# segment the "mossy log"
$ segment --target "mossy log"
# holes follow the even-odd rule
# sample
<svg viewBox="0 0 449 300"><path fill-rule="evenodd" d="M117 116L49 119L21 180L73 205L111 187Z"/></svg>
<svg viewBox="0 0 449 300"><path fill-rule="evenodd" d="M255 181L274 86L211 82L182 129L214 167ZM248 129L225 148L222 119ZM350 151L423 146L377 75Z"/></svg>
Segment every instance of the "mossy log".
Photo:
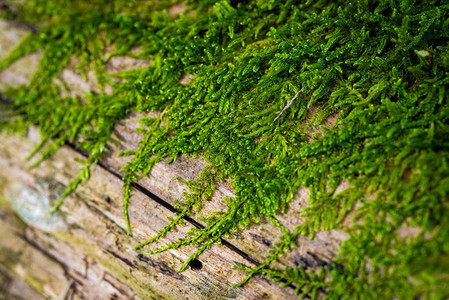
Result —
<svg viewBox="0 0 449 300"><path fill-rule="evenodd" d="M181 199L186 187L174 178L195 179L206 164L201 158L182 157L173 163L160 162L154 167L149 176L134 184L129 213L133 229L133 235L127 237L121 204L123 195L120 169L126 164L126 158L116 156L121 150L135 150L141 137L135 130L140 116L132 115L117 125L101 162L92 167L90 179L69 196L56 214L49 214L49 210L64 189L79 172L80 166L75 160L84 159L85 154L76 145L66 144L52 157L33 169L28 168L31 162L25 159L39 142L39 133L33 128L22 136L1 134L0 153L0 290L0 298L11 299L17 298L34 299L44 298L121 299L135 298L156 299L294 299L294 287L282 288L277 284L257 276L242 287L233 286L247 276L244 271L230 268L236 264L255 266L267 256L281 232L269 222L251 225L248 229L229 238L205 251L185 272L177 273L178 269L196 248L181 248L149 256L133 249L135 245L155 235L170 222L166 219L175 215L175 200ZM320 232L312 241L300 236L297 248L280 260L280 264L291 266L300 265L308 269L331 263L346 235L339 231ZM207 203L200 213L184 220L187 225L169 234L159 242L158 246L179 240L193 226L201 227L205 225L199 217L225 208L223 196L233 197L232 190L227 182L217 182L217 189L211 201ZM38 66L39 52L24 58L0 74L0 90L26 83ZM96 90L96 82L90 78L85 79L73 68L75 62L62 72L57 80L69 87L69 92L79 97L88 92ZM28 29L13 22L0 21L0 58L5 57L26 34ZM287 213L277 219L289 229L298 224L298 210L307 203L308 190L299 190ZM109 71L121 71L127 68L152 63L123 57L115 57L108 64Z"/></svg>

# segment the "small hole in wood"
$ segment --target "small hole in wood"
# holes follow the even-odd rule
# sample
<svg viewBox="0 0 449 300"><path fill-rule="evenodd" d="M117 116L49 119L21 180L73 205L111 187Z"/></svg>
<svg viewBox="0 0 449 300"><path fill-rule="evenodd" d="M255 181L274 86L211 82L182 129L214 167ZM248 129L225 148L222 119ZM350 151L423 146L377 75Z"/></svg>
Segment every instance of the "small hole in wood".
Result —
<svg viewBox="0 0 449 300"><path fill-rule="evenodd" d="M193 260L189 262L189 267L190 267L195 270L201 270L203 266L202 263L202 262L197 259L193 259Z"/></svg>
<svg viewBox="0 0 449 300"><path fill-rule="evenodd" d="M103 195L103 199L109 204L113 203L112 202L112 199L108 196L107 195Z"/></svg>
<svg viewBox="0 0 449 300"><path fill-rule="evenodd" d="M110 300L115 300L119 299L117 293L116 295L115 293L111 295Z"/></svg>

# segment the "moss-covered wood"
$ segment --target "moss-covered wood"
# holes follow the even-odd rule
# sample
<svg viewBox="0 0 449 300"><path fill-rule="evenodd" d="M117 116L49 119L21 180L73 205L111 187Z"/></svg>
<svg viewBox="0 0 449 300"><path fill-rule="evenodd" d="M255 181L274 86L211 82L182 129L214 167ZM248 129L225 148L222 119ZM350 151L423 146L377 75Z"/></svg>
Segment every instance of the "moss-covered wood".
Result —
<svg viewBox="0 0 449 300"><path fill-rule="evenodd" d="M251 261L225 246L215 246L211 254L201 258L202 270L189 269L188 273L178 274L177 270L190 252L176 251L150 258L139 252L133 252L132 247L149 235L156 234L167 222L167 217L174 216L173 212L141 192L132 198L136 206L133 215L133 221L139 223L131 239L126 236L120 205L122 180L113 173L118 171L114 166L120 164L116 155L107 155L104 159L105 166L95 168L91 178L91 183L78 191L57 215L49 214L50 208L79 169L75 160L84 158L80 153L66 146L40 168L28 170L29 163L24 159L39 141L39 134L34 128L24 137L2 134L0 163L1 167L0 178L2 192L3 228L8 234L3 235L2 252L5 256L1 263L7 272L13 272L17 283L27 283L44 297L57 298L63 292L73 296L77 295L83 298L128 297L177 299L184 297L192 299L229 298L264 298L291 297L292 291L282 289L260 278L255 285L243 289L234 287L246 275L238 270L228 272L232 265L238 263L251 266ZM200 160L192 160L189 168L185 163L172 167L162 163L159 170L155 169L152 177L158 178L158 183L150 182L145 187L163 199L169 194L181 197L180 185L173 184L172 178L175 174L190 180L202 166ZM16 81L26 82L35 66L26 58L17 63L12 71L2 73L2 88ZM121 124L110 143L110 150L133 146L132 127L133 118ZM26 32L13 23L1 22L4 29L0 35L4 51L12 48ZM84 80L68 69L62 75L72 79L72 93L79 93L81 86L94 89L91 83ZM175 240L181 233L171 234L171 240ZM20 268L25 268L23 272L15 273ZM130 63L125 61L123 67L128 67ZM21 255L30 251L33 255ZM261 256L261 251L253 251ZM44 274L40 269L48 269Z"/></svg>
<svg viewBox="0 0 449 300"><path fill-rule="evenodd" d="M3 194L11 216L13 211L31 227L25 226L14 217L4 219L4 230L10 233L2 237L4 259L1 263L8 269L14 270L23 265L27 271L19 274L25 282L31 281L31 285L44 295L54 297L67 286L52 288L48 292L43 289L48 285L59 284L58 276L63 276L65 272L74 273L73 290L86 298L111 296L121 290L119 297L136 295L142 298L156 298L177 299L184 297L195 299L205 299L225 297L236 298L276 298L281 295L288 298L288 291L260 279L244 289L232 286L245 277L244 272L238 270L228 271L234 263L251 264L225 247L214 247L201 258L202 269L190 269L180 275L176 270L188 255L188 251L172 251L149 257L133 250L132 246L148 235L155 234L169 221L165 218L174 214L142 194L137 192L133 199L136 204L136 210L132 210L135 219L140 221L132 238L127 236L121 215L120 202L121 182L114 175L100 167L94 167L90 182L68 199L67 203L57 215L49 215L48 210L78 169L73 160L83 158L71 149L63 148L57 152L52 160L44 162L40 169L27 170L23 157L37 144L33 137L18 137L3 135L0 160L2 167L0 174ZM21 257L21 252L33 251L45 258L48 262L39 257ZM181 236L183 232L176 232L170 235L170 240L175 240ZM119 286L115 289L108 290L108 281ZM51 269L47 264L58 266L57 271ZM42 268L49 271L41 275ZM19 239L25 239L25 242L17 243Z"/></svg>
<svg viewBox="0 0 449 300"><path fill-rule="evenodd" d="M235 265L249 274L240 285L256 274L264 274L305 296L325 295L330 298L417 297L443 298L447 296L447 282L448 166L447 44L449 8L445 1L305 1L187 1L182 14L175 14L175 1L139 2L103 1L48 1L33 0L25 3L12 1L4 16L35 24L37 33L30 36L0 64L0 69L6 69L16 60L42 49L41 65L28 86L8 91L12 116L3 123L5 128L16 132L38 125L43 142L32 152L41 154L35 165L51 157L64 143L79 147L86 156L78 173L59 196L51 211L56 213L66 197L87 183L93 165L102 161L119 122L136 113L142 113L139 144L120 153L131 158L117 176L123 178L123 213L127 235L132 233L132 199L157 162L173 162L186 155L202 155L208 164L193 181L179 180L190 189L184 198L163 207L177 212L177 217L134 249L151 255L192 246L196 249L178 269L183 272L194 261L221 243L233 248L224 240L256 223L267 221L282 232L279 241L256 268ZM307 270L282 259L284 254L298 252L297 239L315 238L326 232L338 236L333 247L345 238L337 255L333 252L324 260L313 254L320 267ZM98 86L78 97L70 97L70 86L58 78L73 61L81 74L96 81ZM146 60L148 65L116 74L108 73L108 61L124 56ZM200 209L214 197L218 180L230 183L234 197L222 197L217 213ZM171 230L181 226L183 219L196 226L180 239L164 246L158 245ZM295 215L281 223L280 216L293 206L298 191L308 198Z"/></svg>

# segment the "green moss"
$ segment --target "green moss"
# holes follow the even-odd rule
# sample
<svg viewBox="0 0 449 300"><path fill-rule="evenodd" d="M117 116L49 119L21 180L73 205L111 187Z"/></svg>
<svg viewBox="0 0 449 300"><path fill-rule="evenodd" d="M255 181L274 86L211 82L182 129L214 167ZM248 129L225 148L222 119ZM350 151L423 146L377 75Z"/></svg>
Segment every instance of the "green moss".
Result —
<svg viewBox="0 0 449 300"><path fill-rule="evenodd" d="M205 229L195 229L185 239L149 253L189 245L202 245L181 269L232 230L243 230L251 222L266 218L282 229L284 235L267 261L255 269L248 269L249 275L263 273L303 288L301 293L313 296L322 290L328 298L448 298L449 242L448 196L449 192L449 106L445 90L449 82L449 6L447 1L301 1L188 1L185 13L171 17L167 13L174 1L150 2L144 5L138 1L48 1L32 0L20 5L16 17L40 25L38 32L29 36L12 55L0 64L0 70L27 54L43 48L41 67L29 86L10 91L14 118L3 125L6 129L22 130L33 124L38 125L45 140L37 150L45 160L66 141L79 143L90 154L80 173L58 202L88 178L90 166L98 161L115 124L132 111L166 111L156 119L141 119L143 138L138 149L124 154L134 158L124 168L124 213L130 230L127 212L132 183L148 174L155 163L167 157L174 160L181 154L201 154L211 165L196 182L187 183L193 193L179 204L180 215L148 244L162 237L212 194L215 178L231 178L236 197L228 200L228 211L209 216ZM278 256L294 247L298 235L314 236L319 230L342 229L351 236L343 244L333 267L324 268L319 274L290 269L279 270L269 267ZM80 71L93 67L101 84L110 83L115 87L113 94L86 95L84 100L62 97L52 80L74 56L81 57ZM275 220L275 216L284 212L300 186L310 188L309 206L300 213L305 221L290 232ZM103 65L111 57L119 54L148 59L154 62L149 68L130 70L117 75L105 74ZM323 134L308 140L306 134L335 113L339 116L332 128L321 127ZM416 237L400 237L398 230L409 225L422 229ZM348 228L341 226L350 211L355 211L355 222ZM274 120L299 89L304 89L279 118ZM196 75L186 86L178 83L184 74ZM337 194L335 188L345 179L351 187ZM308 124L305 118L312 107L317 109ZM104 56L104 49L112 44L114 51ZM122 78L120 84L110 80L113 76ZM139 46L139 54L130 52L133 46Z"/></svg>

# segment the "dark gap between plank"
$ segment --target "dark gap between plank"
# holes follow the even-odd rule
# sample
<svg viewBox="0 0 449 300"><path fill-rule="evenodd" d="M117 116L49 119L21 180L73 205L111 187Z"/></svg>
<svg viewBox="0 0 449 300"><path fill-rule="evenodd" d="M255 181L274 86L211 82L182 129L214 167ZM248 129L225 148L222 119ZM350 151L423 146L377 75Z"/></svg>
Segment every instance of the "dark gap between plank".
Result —
<svg viewBox="0 0 449 300"><path fill-rule="evenodd" d="M180 212L170 204L151 192L146 188L139 184L133 181L130 185L135 189L139 191L167 209L174 213ZM260 262L226 240L222 239L221 244L225 246L232 251L239 255L246 260L251 263L257 266L261 264ZM96 164L106 171L113 175L121 181L123 176L118 172L105 164L100 160ZM73 143L66 141L67 146L81 155L86 158L90 155L87 152L79 147ZM187 216L182 218L194 226L200 229L206 228L205 227L192 218ZM201 261L195 259L188 265L193 269L199 270L203 267ZM297 287L292 284L288 284L287 287L294 289ZM307 294L303 299L311 299ZM279 282L286 282L284 279Z"/></svg>

